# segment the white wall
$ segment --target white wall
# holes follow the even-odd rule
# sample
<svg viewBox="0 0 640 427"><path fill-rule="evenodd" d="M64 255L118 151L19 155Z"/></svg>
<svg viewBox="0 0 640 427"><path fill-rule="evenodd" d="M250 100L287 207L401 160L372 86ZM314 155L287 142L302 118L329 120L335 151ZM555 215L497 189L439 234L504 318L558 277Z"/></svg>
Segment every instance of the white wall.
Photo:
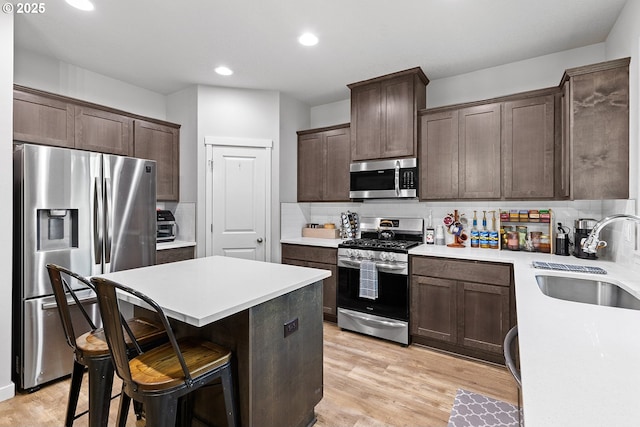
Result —
<svg viewBox="0 0 640 427"><path fill-rule="evenodd" d="M0 223L7 225L12 223L12 186L13 180L12 167L13 79L13 26L14 22L12 14L0 14L0 142L0 195L0 200L4 200L3 208L0 212ZM4 240L5 244L0 245L0 292L0 340L3 344L0 348L0 401L13 397L15 393L15 387L11 380L12 353L11 349L12 277L12 245L8 244L10 237L5 236Z"/></svg>
<svg viewBox="0 0 640 427"><path fill-rule="evenodd" d="M309 128L319 128L338 124L349 123L351 119L350 116L351 112L350 99L340 101L313 107L312 106L310 113L310 124Z"/></svg>
<svg viewBox="0 0 640 427"><path fill-rule="evenodd" d="M197 130L197 116L198 112L197 93L197 86L193 85L183 90L170 94L167 98L167 121L181 124L180 133L180 202L196 203L197 198L197 175L195 166L197 163L197 143L198 139Z"/></svg>
<svg viewBox="0 0 640 427"><path fill-rule="evenodd" d="M640 67L637 62L640 57L640 0L628 0L606 41L605 50L607 59L615 59L623 57L631 57L630 68L630 131L629 135L630 141L630 199L640 200L640 189L638 184L640 156L639 150L640 121L638 117L640 113Z"/></svg>
<svg viewBox="0 0 640 427"><path fill-rule="evenodd" d="M205 203L206 155L204 140L206 136L237 137L267 139L273 140L272 161L272 220L279 224L279 172L277 167L279 163L280 151L279 131L280 99L279 93L274 91L238 89L221 87L197 86L198 95L197 142L197 188L198 198L196 220L197 257L205 256L206 223L205 218ZM272 253L279 251L279 235L273 234L271 245Z"/></svg>
<svg viewBox="0 0 640 427"><path fill-rule="evenodd" d="M297 202L297 131L311 128L315 126L310 125L310 109L308 105L289 97L281 95L280 116L280 195L280 202Z"/></svg>
<svg viewBox="0 0 640 427"><path fill-rule="evenodd" d="M166 119L166 97L162 95L89 70L48 57L24 50L16 49L15 56L15 73L14 80L16 84L34 88L99 104L132 113L162 120Z"/></svg>

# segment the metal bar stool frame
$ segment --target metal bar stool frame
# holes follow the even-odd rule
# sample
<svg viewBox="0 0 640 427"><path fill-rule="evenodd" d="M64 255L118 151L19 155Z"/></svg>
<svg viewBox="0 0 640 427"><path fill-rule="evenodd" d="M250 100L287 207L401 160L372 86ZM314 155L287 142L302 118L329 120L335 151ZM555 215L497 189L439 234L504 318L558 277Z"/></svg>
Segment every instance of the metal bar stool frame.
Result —
<svg viewBox="0 0 640 427"><path fill-rule="evenodd" d="M104 328L117 375L123 380L123 384L120 413L127 413L130 398L144 403L147 424L156 427L173 427L176 423L179 405L188 394L219 379L222 384L226 415L227 426L235 427L237 422L235 396L232 374L231 355L230 351L209 341L189 337L177 339L163 310L153 299L131 288L104 278L97 277L90 279L96 289ZM118 303L120 293L128 294L141 301L158 316L169 338L169 342L129 360L124 355L124 332ZM182 414L184 424L190 425L191 414L186 417ZM124 427L127 416L119 418L119 426ZM162 380L150 377L149 372L162 376Z"/></svg>

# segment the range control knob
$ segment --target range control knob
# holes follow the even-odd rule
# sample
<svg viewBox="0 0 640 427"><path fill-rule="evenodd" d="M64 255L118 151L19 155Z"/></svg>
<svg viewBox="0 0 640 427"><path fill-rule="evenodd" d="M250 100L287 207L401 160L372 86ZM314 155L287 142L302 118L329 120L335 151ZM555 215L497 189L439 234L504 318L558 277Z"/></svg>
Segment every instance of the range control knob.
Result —
<svg viewBox="0 0 640 427"><path fill-rule="evenodd" d="M380 256L381 259L387 261L395 261L397 258L396 254L392 252L382 252Z"/></svg>
<svg viewBox="0 0 640 427"><path fill-rule="evenodd" d="M370 260L374 258L374 254L373 251L363 251L363 253L362 257L366 259Z"/></svg>
<svg viewBox="0 0 640 427"><path fill-rule="evenodd" d="M352 249L346 249L345 251L345 255L350 258L354 258L356 253L354 252L357 252Z"/></svg>

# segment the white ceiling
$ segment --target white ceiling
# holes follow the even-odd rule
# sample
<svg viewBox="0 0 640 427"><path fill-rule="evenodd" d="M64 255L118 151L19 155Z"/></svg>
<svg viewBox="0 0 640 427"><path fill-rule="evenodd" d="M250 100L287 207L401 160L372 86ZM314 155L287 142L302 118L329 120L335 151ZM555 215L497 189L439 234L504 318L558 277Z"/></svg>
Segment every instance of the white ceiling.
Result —
<svg viewBox="0 0 640 427"><path fill-rule="evenodd" d="M347 84L419 65L432 80L605 41L626 0L251 0L94 0L96 7L93 12L80 12L60 0L45 3L46 12L39 15L15 14L15 42L17 47L37 52L163 94L168 94L194 84L277 90L314 106L348 98ZM315 47L302 47L296 39L304 31L316 32L321 42ZM231 77L218 76L212 70L223 63L236 71Z"/></svg>

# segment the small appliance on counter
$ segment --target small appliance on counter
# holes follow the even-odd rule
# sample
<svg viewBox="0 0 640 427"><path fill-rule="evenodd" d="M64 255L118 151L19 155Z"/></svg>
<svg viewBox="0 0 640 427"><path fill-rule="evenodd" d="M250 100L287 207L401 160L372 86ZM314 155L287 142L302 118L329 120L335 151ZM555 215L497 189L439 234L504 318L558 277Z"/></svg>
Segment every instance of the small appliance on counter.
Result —
<svg viewBox="0 0 640 427"><path fill-rule="evenodd" d="M582 240L587 238L595 226L597 222L595 219L587 218L580 218L575 221L574 248L573 255L579 258L586 259L597 259L596 254L592 253L587 253L582 250L582 246L581 244Z"/></svg>
<svg viewBox="0 0 640 427"><path fill-rule="evenodd" d="M165 242L174 241L176 237L177 226L176 225L175 218L171 211L167 210L157 210L157 242Z"/></svg>
<svg viewBox="0 0 640 427"><path fill-rule="evenodd" d="M555 255L568 256L570 255L569 247L571 242L570 243L567 227L563 226L562 223L558 223L558 231L556 236L555 245Z"/></svg>

